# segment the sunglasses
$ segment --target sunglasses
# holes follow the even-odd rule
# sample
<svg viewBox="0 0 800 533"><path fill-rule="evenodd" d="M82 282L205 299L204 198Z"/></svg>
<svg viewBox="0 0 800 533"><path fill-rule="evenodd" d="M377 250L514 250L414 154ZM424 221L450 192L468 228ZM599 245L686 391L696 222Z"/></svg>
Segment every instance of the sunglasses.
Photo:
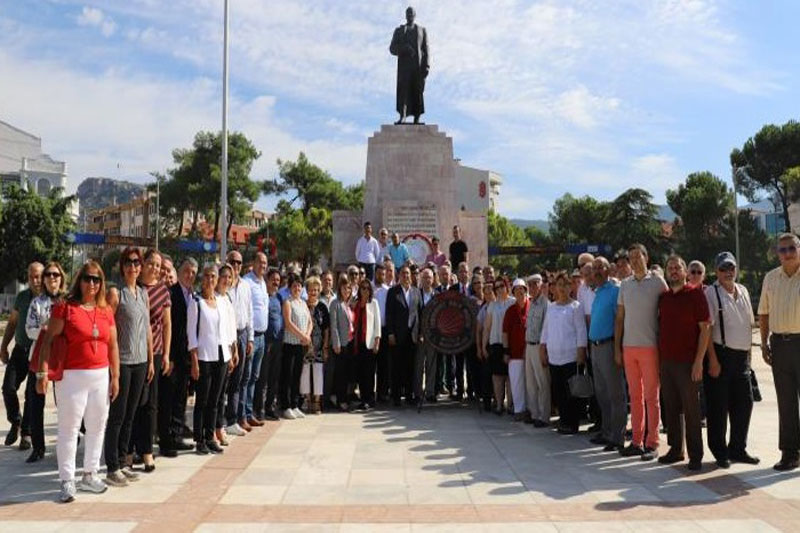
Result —
<svg viewBox="0 0 800 533"><path fill-rule="evenodd" d="M797 248L796 246L792 245L784 247L778 247L777 250L779 254L792 254L796 252Z"/></svg>
<svg viewBox="0 0 800 533"><path fill-rule="evenodd" d="M43 275L44 278L51 278L56 279L61 278L61 273L57 271L51 271L49 272L45 272Z"/></svg>
<svg viewBox="0 0 800 533"><path fill-rule="evenodd" d="M88 274L84 274L81 276L81 280L86 283L91 284L101 284L102 280L100 276L92 275Z"/></svg>
<svg viewBox="0 0 800 533"><path fill-rule="evenodd" d="M141 266L141 262L138 258L136 259L126 259L123 261L123 265L127 267L137 267Z"/></svg>
<svg viewBox="0 0 800 533"><path fill-rule="evenodd" d="M731 272L735 270L737 268L733 265L727 264L728 265L723 265L717 268L721 272Z"/></svg>
<svg viewBox="0 0 800 533"><path fill-rule="evenodd" d="M242 261L240 260L230 260L229 262L230 264L235 266L236 265L241 265L242 263Z"/></svg>
<svg viewBox="0 0 800 533"><path fill-rule="evenodd" d="M691 269L689 273L692 275L702 275L704 271L698 270L693 269L692 271Z"/></svg>

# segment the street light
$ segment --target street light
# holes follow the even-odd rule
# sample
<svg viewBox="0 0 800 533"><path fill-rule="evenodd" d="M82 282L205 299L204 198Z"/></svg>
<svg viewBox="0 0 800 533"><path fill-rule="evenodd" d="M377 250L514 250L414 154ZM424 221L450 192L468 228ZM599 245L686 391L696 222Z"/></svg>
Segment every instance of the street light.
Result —
<svg viewBox="0 0 800 533"><path fill-rule="evenodd" d="M221 226L220 257L223 261L227 254L227 228L228 196L227 192L228 182L228 131L227 127L228 109L228 44L229 22L229 4L228 0L224 0L224 29L223 62L223 91L222 114L222 136L221 187L220 212Z"/></svg>
<svg viewBox="0 0 800 533"><path fill-rule="evenodd" d="M738 222L739 215L738 208L737 177L740 171L736 166L732 166L732 179L734 195L734 213L735 235L735 254L737 261L741 261L739 243L739 220Z"/></svg>

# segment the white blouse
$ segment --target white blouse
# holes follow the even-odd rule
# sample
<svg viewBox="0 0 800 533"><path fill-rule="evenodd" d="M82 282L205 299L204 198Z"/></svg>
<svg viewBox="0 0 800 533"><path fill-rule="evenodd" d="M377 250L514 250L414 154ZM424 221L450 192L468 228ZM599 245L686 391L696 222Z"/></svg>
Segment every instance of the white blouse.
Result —
<svg viewBox="0 0 800 533"><path fill-rule="evenodd" d="M223 361L228 362L231 358L231 345L237 340L236 331L236 315L231 301L228 296L216 295L216 308L210 307L202 298L197 301L192 301L187 308L187 326L188 346L189 350L197 349L198 360L208 362L219 362L219 347L222 347Z"/></svg>
<svg viewBox="0 0 800 533"><path fill-rule="evenodd" d="M587 332L585 318L579 302L573 300L566 304L549 303L545 317L540 342L547 345L548 361L554 365L563 365L576 362L578 347L587 347Z"/></svg>

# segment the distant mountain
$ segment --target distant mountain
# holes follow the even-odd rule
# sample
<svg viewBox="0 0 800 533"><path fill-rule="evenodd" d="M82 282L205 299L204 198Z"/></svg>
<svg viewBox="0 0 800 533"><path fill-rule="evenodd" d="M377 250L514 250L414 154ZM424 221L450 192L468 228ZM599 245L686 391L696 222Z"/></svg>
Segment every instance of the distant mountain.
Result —
<svg viewBox="0 0 800 533"><path fill-rule="evenodd" d="M86 212L116 204L126 203L143 193L146 189L143 185L116 179L101 177L90 177L84 179L77 188L76 194L79 199L80 210L79 214L78 227L82 229Z"/></svg>
<svg viewBox="0 0 800 533"><path fill-rule="evenodd" d="M549 222L546 220L536 219L532 220L520 219L510 219L511 223L523 229L527 228L532 226L537 228L546 233L550 232L549 231Z"/></svg>

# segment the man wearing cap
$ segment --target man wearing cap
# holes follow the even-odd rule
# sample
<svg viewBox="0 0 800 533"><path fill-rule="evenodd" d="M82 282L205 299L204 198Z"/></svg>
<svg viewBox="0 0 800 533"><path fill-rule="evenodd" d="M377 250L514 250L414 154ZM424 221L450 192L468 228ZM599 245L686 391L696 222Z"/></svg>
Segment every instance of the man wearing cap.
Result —
<svg viewBox="0 0 800 533"><path fill-rule="evenodd" d="M371 282L374 277L374 271L375 265L380 259L380 245L377 239L372 236L372 227L370 222L365 222L363 228L365 233L357 241L355 253L356 260L361 267L364 268L367 277Z"/></svg>
<svg viewBox="0 0 800 533"><path fill-rule="evenodd" d="M525 332L525 378L526 406L530 415L526 422L530 421L536 428L548 426L551 410L550 375L548 369L542 366L539 349L543 325L548 305L548 301L543 278L541 274L534 274L528 278L528 291L529 301Z"/></svg>
<svg viewBox="0 0 800 533"><path fill-rule="evenodd" d="M605 445L604 451L620 451L624 444L624 436L627 420L624 381L621 365L617 364L614 357L614 329L619 291L619 283L609 278L610 264L605 257L597 257L592 264L595 288L588 334L593 364L593 376L595 393L601 412L601 432L590 440L594 444Z"/></svg>
<svg viewBox="0 0 800 533"><path fill-rule="evenodd" d="M526 343L525 338L527 317L530 305L526 281L517 277L512 284L512 294L517 302L506 310L502 328L502 339L505 361L508 366L509 380L514 411L514 422L524 421L527 413L526 409L525 364L525 357Z"/></svg>
<svg viewBox="0 0 800 533"><path fill-rule="evenodd" d="M722 252L716 256L715 264L717 281L705 289L712 326L712 341L708 347L703 379L707 409L707 432L708 446L720 467L728 468L731 462L740 462L758 465L759 459L748 454L746 448L749 425L753 407L753 393L750 378L750 363L752 338L753 314L749 292L743 285L736 283L737 266L735 258L731 252ZM730 440L726 442L728 418L730 421Z"/></svg>
<svg viewBox="0 0 800 533"><path fill-rule="evenodd" d="M779 447L782 453L781 460L772 467L779 472L796 469L800 464L800 409L797 402L800 392L800 251L800 240L795 234L785 233L779 236L777 250L781 266L765 274L758 310L761 341L763 358L772 368L778 405L779 423Z"/></svg>
<svg viewBox="0 0 800 533"><path fill-rule="evenodd" d="M667 260L666 269L669 290L660 294L658 306L658 352L660 360L660 379L669 452L658 459L661 464L672 464L684 460L684 431L689 460L688 469L694 471L700 470L703 451L700 407L698 385L702 379L704 358L710 336L710 322L708 305L701 287L687 284L687 269L684 259L674 255Z"/></svg>

